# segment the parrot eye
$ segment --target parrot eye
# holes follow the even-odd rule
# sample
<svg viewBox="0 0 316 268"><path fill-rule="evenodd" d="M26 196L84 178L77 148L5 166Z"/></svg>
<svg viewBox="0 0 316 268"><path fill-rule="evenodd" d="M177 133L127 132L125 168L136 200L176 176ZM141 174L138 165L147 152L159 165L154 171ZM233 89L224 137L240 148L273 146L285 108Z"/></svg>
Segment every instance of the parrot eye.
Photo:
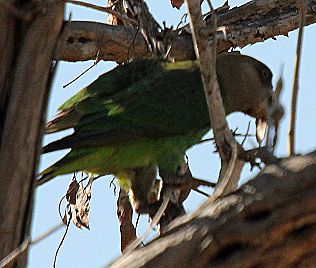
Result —
<svg viewBox="0 0 316 268"><path fill-rule="evenodd" d="M262 70L262 76L265 80L269 79L270 75L270 74L267 70L263 69L265 70Z"/></svg>

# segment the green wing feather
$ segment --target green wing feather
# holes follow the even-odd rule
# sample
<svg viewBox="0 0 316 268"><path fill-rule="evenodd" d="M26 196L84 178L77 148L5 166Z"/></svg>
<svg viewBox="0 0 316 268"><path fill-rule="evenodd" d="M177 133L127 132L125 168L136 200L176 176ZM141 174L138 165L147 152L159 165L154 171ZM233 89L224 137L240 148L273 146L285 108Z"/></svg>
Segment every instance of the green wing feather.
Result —
<svg viewBox="0 0 316 268"><path fill-rule="evenodd" d="M112 80L111 76L116 74L110 73L102 76L96 81L68 101L62 107L61 116L56 117L48 127L48 132L53 132L72 127L76 130L73 134L44 148L44 152L68 148L78 148L114 144L139 139L166 137L172 135L180 135L205 128L209 125L209 119L205 103L197 105L204 96L201 87L201 79L199 73L198 66L193 62L182 63L177 65L155 60L150 64L152 71L148 73L144 73L141 79L136 79L123 90L118 90L109 94L110 90L104 90L101 86ZM122 71L129 71L137 69L139 65L143 66L142 61L128 64L137 67ZM196 126L192 130L192 120ZM147 64L152 61L145 61Z"/></svg>

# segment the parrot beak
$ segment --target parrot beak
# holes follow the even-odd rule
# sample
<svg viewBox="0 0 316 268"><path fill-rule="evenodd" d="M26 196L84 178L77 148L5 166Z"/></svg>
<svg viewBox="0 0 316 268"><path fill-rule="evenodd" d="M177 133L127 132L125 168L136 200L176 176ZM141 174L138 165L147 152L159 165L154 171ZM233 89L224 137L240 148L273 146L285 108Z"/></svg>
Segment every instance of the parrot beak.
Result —
<svg viewBox="0 0 316 268"><path fill-rule="evenodd" d="M279 101L280 92L276 91L273 91L270 97L263 101L257 106L248 111L247 114L248 114L256 118L256 137L257 141L261 147L261 145L266 135L268 127L277 127L284 114L284 109L282 105Z"/></svg>
<svg viewBox="0 0 316 268"><path fill-rule="evenodd" d="M257 141L261 147L261 145L263 140L264 140L267 128L267 122L261 118L257 119L256 120L256 137Z"/></svg>
<svg viewBox="0 0 316 268"><path fill-rule="evenodd" d="M264 100L257 106L248 111L247 114L249 114L251 116L256 118L256 136L257 142L258 142L260 146L265 137L267 129L267 112L269 107L269 103L268 100Z"/></svg>

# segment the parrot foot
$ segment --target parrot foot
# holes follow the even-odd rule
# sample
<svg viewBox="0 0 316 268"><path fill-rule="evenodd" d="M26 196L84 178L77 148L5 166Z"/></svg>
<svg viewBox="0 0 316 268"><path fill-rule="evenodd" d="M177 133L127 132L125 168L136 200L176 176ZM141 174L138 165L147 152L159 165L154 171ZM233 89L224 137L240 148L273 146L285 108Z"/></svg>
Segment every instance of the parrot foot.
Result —
<svg viewBox="0 0 316 268"><path fill-rule="evenodd" d="M244 160L245 162L249 162L251 166L251 168L257 167L262 170L261 164L264 163L265 165L274 164L278 164L280 161L280 159L274 156L269 150L270 149L265 146L261 147L260 147L248 150L244 150L242 149L240 153L239 158ZM257 158L261 160L261 162L257 162Z"/></svg>
<svg viewBox="0 0 316 268"><path fill-rule="evenodd" d="M166 226L175 219L185 214L186 212L182 203L187 199L192 189L208 197L208 194L201 191L197 188L200 186L214 187L216 184L200 179L194 178L191 173L186 162L179 169L177 173L171 173L160 170L160 175L162 179L162 185L160 193L160 200L153 204L149 205L150 210L149 214L151 218L154 218L159 208L163 198L167 192L171 191L169 203L159 221L160 233L163 233Z"/></svg>

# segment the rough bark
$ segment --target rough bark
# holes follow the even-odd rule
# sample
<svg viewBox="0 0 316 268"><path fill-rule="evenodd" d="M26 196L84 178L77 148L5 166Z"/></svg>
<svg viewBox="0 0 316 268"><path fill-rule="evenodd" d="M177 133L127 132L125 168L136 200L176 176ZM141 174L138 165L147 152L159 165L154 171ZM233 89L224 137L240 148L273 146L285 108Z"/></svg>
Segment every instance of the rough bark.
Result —
<svg viewBox="0 0 316 268"><path fill-rule="evenodd" d="M218 14L218 26L226 26L227 39L219 35L218 51L226 51L232 47L241 47L281 35L285 35L299 27L299 4L300 0L255 0L239 7L234 8L223 14ZM98 53L98 59L103 60L123 62L130 58L141 57L145 57L150 55L146 48L146 44L140 33L133 28L127 27L121 25L115 26L93 22L73 21L58 45L58 52L56 59L68 61L82 61L91 59L95 59ZM191 37L189 33L183 33L176 38L171 51L170 56L178 60L195 59L195 55ZM306 26L316 22L316 0L308 0L308 4L306 20Z"/></svg>
<svg viewBox="0 0 316 268"><path fill-rule="evenodd" d="M0 47L5 48L13 48L11 49L1 49L0 52L1 65L0 72L0 139L1 139L4 121L4 116L2 116L4 112L6 101L6 95L8 94L5 89L7 81L9 78L9 72L7 71L13 63L14 47L15 38L14 34L16 25L16 22L14 16L1 7L0 9L0 37L1 35L0 42ZM12 4L14 1L7 1L7 4Z"/></svg>
<svg viewBox="0 0 316 268"><path fill-rule="evenodd" d="M305 156L297 156L285 159L274 165L269 165L254 179L243 186L235 193L214 202L209 200L193 213L178 219L171 224L166 232L160 238L141 249L136 250L129 254L124 255L109 267L248 267L314 267L316 260L316 151Z"/></svg>
<svg viewBox="0 0 316 268"><path fill-rule="evenodd" d="M0 27L1 36L2 49L1 54L5 56L1 58L1 75L0 86L2 132L0 152L0 187L1 191L0 200L0 232L1 236L0 243L0 260L21 244L29 235L32 212L34 185L34 179L44 123L44 116L51 79L51 67L54 49L62 26L64 9L64 1L49 0L36 2L36 6L30 6L34 1L25 1L21 7L18 1L7 1L7 5L18 12L22 17L7 9L1 7ZM17 261L11 263L8 267L25 267L27 254L23 253ZM29 19L23 19L23 14Z"/></svg>

